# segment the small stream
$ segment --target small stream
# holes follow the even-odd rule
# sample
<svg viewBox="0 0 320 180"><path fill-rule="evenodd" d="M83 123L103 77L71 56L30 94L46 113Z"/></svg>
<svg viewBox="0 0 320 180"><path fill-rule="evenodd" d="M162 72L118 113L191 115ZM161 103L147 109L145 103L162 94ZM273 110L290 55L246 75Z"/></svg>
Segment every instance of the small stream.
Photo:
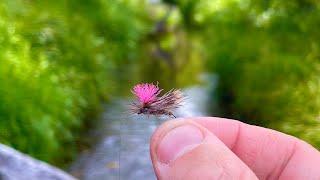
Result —
<svg viewBox="0 0 320 180"><path fill-rule="evenodd" d="M73 164L70 171L74 176L84 180L139 180L137 179L151 180L156 179L153 170L149 154L149 140L156 127L169 117L163 117L159 118L151 116L151 117L134 115L130 116L125 113L127 105L130 101L126 98L115 98L104 107L105 110L101 118L98 122L97 126L92 133L92 137L99 143L93 146L91 150L82 153L79 157ZM210 104L212 110L212 102L208 103L209 100L212 101L211 94L215 87L217 79L215 75L204 74L199 77L202 83L183 89L187 97L182 107L175 112L176 117L182 117L205 116L215 114L215 112L209 112L208 104Z"/></svg>

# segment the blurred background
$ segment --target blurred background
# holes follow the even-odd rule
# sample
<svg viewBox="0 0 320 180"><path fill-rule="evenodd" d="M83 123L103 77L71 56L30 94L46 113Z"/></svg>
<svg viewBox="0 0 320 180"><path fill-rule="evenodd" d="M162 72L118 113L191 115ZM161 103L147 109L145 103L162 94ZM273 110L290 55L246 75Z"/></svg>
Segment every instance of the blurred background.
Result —
<svg viewBox="0 0 320 180"><path fill-rule="evenodd" d="M0 142L42 160L67 170L79 158L81 153L88 151L98 141L93 134L101 120L112 119L112 121L103 121L106 131L113 121L121 121L122 115L115 117L113 112L120 111L114 103L133 98L129 89L138 82L159 82L163 89L180 88L191 93L190 98L207 93L202 99L201 105L190 101L196 106L206 109L206 113L192 113L196 115L209 115L238 119L244 122L278 130L303 139L320 149L320 18L320 1L314 0L132 0L0 0ZM111 169L119 169L119 163L112 161L105 166ZM191 110L186 109L180 116L188 116ZM132 126L123 126L118 133L124 131ZM104 132L104 136L115 135L111 132ZM149 134L158 124L153 124ZM140 123L138 118L133 123ZM145 148L149 144L145 140Z"/></svg>

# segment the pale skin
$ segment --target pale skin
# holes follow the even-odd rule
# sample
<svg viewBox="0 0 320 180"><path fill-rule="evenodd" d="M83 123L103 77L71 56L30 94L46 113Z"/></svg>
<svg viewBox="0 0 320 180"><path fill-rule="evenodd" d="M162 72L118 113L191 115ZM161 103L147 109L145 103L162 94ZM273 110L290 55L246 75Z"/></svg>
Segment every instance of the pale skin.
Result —
<svg viewBox="0 0 320 180"><path fill-rule="evenodd" d="M226 179L272 179L295 180L316 180L320 179L320 152L309 144L297 138L273 130L246 124L235 120L210 117L201 117L197 118L177 119L168 121L159 127L154 133L151 139L150 148L150 152L153 165L157 178L161 180L188 180L199 179L203 180Z"/></svg>

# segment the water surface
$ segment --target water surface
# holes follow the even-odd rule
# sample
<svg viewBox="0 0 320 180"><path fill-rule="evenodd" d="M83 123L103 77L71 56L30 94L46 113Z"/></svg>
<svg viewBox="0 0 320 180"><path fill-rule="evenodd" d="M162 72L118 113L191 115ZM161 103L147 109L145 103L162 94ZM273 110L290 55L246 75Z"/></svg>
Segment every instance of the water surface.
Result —
<svg viewBox="0 0 320 180"><path fill-rule="evenodd" d="M80 179L89 180L116 180L120 179L127 180L151 180L156 179L152 166L149 154L149 140L156 127L169 118L168 117L140 116L141 115L129 116L126 112L127 104L130 102L128 98L114 98L109 104L104 107L105 110L97 126L92 133L92 138L95 138L98 143L90 150L82 154L71 167L71 173ZM183 90L187 97L182 107L175 112L175 116L182 117L205 116L212 114L208 109L208 104L213 105L211 95L216 83L216 76L204 74L200 77L202 81L201 84L192 86L184 89Z"/></svg>

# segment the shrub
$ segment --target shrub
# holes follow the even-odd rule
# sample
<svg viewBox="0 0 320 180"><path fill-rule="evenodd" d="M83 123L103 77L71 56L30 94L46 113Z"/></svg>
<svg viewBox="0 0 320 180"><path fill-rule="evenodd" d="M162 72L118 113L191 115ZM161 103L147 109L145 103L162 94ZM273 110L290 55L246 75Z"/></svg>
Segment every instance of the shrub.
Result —
<svg viewBox="0 0 320 180"><path fill-rule="evenodd" d="M113 75L119 65L128 63L135 56L135 52L139 47L138 41L145 31L144 25L137 13L133 9L134 2L128 1L99 0L87 1L64 0L52 1L40 1L7 0L0 5L0 30L1 34L0 45L0 142L10 145L37 158L59 165L63 165L72 158L77 149L76 143L79 138L79 133L82 127L87 124L84 120L89 116L92 120L92 116L99 109L101 100L106 100L115 87L111 82L117 76Z"/></svg>
<svg viewBox="0 0 320 180"><path fill-rule="evenodd" d="M320 149L320 125L319 118L320 112L319 55L319 33L314 31L314 27L320 24L319 13L319 2L312 2L290 1L290 3L273 1L263 4L259 1L252 1L245 6L234 3L210 15L204 41L208 52L208 66L210 70L217 73L219 77L218 95L222 107L228 109L227 116L240 119L249 123L270 127L296 136L306 140Z"/></svg>

